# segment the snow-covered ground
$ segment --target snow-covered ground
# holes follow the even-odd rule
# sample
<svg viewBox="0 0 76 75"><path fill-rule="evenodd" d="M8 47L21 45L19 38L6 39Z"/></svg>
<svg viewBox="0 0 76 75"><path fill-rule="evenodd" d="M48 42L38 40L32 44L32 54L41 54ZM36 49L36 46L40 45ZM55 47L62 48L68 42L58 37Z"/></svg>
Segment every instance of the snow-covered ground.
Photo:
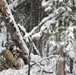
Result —
<svg viewBox="0 0 76 75"><path fill-rule="evenodd" d="M0 75L28 75L26 74L28 70L28 68L29 67L25 66L19 70L12 69L4 70L1 72L0 71Z"/></svg>
<svg viewBox="0 0 76 75"><path fill-rule="evenodd" d="M74 19L76 23L76 19L75 19L73 14L72 13L72 9L69 7L72 5L71 1L73 0L68 0L67 5L64 0L51 0L45 1L47 0L42 0L42 7L45 8L45 12L49 13L47 14L48 16L43 19L36 28L35 26L34 28L31 32L26 34L24 37L26 39L27 37L27 40L30 35L32 38L33 39L39 40L41 36L43 36L44 33L47 37L46 33L47 35L47 33L52 36L49 36L49 39L45 40L47 41L45 46L42 47L44 47L43 52L42 52L44 56L43 57L43 58L37 55L35 55L31 53L30 58L31 56L31 63L29 64L33 65L29 68L31 68L30 71L30 75L56 75L56 65L57 61L56 60L58 59L55 59L59 56L56 56L56 58L54 54L53 56L51 55L53 50L55 50L59 52L59 51L61 47L59 46L65 45L62 47L66 47L64 49L64 51L69 58L74 59L73 68L73 73L75 73L75 75L76 75L76 63L75 65L76 61L76 38L74 34L74 30L76 30L76 26L73 26L75 25L71 22L74 21ZM0 71L0 75L28 75L28 65L24 65L23 61L21 59L19 60L20 64L21 65L19 70L12 69L4 70L1 72ZM0 52L4 49L6 48L4 47L2 47L2 42L5 41L6 43L7 34L6 36L7 32L6 34L6 29L3 22L2 21L1 25L4 27L2 28L2 32L0 34ZM55 38L56 39L58 39L54 37L56 37L55 34L58 35L55 33L58 33L59 28L64 29L65 23L63 22L66 22L65 19L69 22L69 26L65 28L67 29L61 33L62 34L58 36L61 36L57 38L60 38L61 41L60 42L56 42ZM13 6L14 7L18 5L17 2L19 0L15 0L14 2L10 4L8 9L9 9L10 16L8 16L12 19L10 21L12 22L13 19L14 24L15 22L13 16L11 14L11 10L13 10ZM56 1L59 1L60 5L62 2L63 6L57 7L54 5L56 3L57 5ZM65 71L70 72L70 67L65 63L66 64L65 67ZM46 57L47 47L49 45L49 55L50 56ZM40 29L40 31L35 33L35 32L38 27L42 27L38 29ZM59 24L60 20L59 19L60 16L62 18L60 18L62 22L63 20L62 24ZM18 25L25 33L25 30L18 24ZM70 15L72 16L68 17L70 13L72 14ZM76 5L76 1L74 0L75 2L75 7ZM66 75L73 75L69 73L69 74ZM55 26L55 30L51 28L54 28ZM55 1L55 3L52 2ZM67 16L67 20L66 18ZM65 14L62 14L63 13ZM72 21L71 20L72 18ZM16 27L17 29L17 26ZM57 49L54 49L55 48Z"/></svg>
<svg viewBox="0 0 76 75"><path fill-rule="evenodd" d="M47 60L49 59L50 59L50 57L47 59L46 60L46 56L45 58L41 58L37 55L35 55L31 54L32 59L31 57L31 63L30 63L32 66L30 70L30 75L56 75L56 58L52 58L51 60ZM21 65L19 70L14 69L10 69L4 70L0 72L0 75L28 75L28 65L24 65L23 61L20 59L19 62L20 60L20 65ZM41 61L41 65L40 63ZM32 65L33 64L35 65Z"/></svg>

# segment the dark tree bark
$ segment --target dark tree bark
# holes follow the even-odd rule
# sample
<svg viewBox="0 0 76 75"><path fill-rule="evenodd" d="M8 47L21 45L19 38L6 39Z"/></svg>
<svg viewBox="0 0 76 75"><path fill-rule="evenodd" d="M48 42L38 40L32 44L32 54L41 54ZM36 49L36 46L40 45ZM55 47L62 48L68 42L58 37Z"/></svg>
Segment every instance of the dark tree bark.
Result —
<svg viewBox="0 0 76 75"><path fill-rule="evenodd" d="M72 73L73 67L73 59L70 58L70 73Z"/></svg>
<svg viewBox="0 0 76 75"><path fill-rule="evenodd" d="M34 28L33 27L37 26L38 24L38 12L39 14L38 9L39 9L38 4L38 0L31 0L31 4L30 15L31 15L30 20L30 30Z"/></svg>
<svg viewBox="0 0 76 75"><path fill-rule="evenodd" d="M57 63L57 74L55 75L65 75L65 66L64 55L63 48L61 48L60 54L63 59L64 60L60 60L60 58Z"/></svg>

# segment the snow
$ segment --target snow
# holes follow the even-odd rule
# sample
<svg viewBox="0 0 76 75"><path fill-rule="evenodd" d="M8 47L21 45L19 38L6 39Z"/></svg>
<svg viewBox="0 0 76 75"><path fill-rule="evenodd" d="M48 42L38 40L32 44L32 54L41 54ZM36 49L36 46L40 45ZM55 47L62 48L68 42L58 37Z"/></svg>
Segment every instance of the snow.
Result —
<svg viewBox="0 0 76 75"><path fill-rule="evenodd" d="M38 27L34 27L32 31L31 29L31 32L26 34L23 38L25 39L32 35L35 31L37 28Z"/></svg>
<svg viewBox="0 0 76 75"><path fill-rule="evenodd" d="M74 75L72 73L68 73L65 75Z"/></svg>
<svg viewBox="0 0 76 75"><path fill-rule="evenodd" d="M59 19L56 19L59 14L60 16L60 13L65 12L62 17L64 18L63 21L65 18L65 16L70 15L67 13L72 12L72 9L68 6L72 6L72 4L70 0L68 1L68 5L64 5L66 6L66 9L64 6L60 7L59 7L56 9L54 5L54 9L52 13L48 14L48 16L43 19L42 20L38 25L39 26L34 27L31 32L27 33L25 28L21 25L20 24L16 24L16 23L12 14L11 13L11 9L12 11L14 6L15 8L18 4L17 3L18 0L14 0L14 2L13 2L8 6L8 3L7 5L8 9L7 7L7 10L9 14L10 22L13 22L15 27L16 27L17 31L20 36L20 40L22 41L24 46L25 46L25 50L26 48L29 52L29 50L26 45L24 41L25 39L26 41L26 42L30 43L29 38L39 40L42 35L43 35L43 49L42 51L43 57L39 56L40 55L35 55L32 53L30 54L31 60L30 64L32 64L30 65L34 64L31 69L30 75L46 75L46 73L42 71L52 72L54 73L48 74L47 72L47 75L56 75L56 69L57 59L61 60L62 61L65 59L61 57L59 58L57 54L57 56L53 55L53 56L51 55L54 50L58 51L58 55L59 53L59 51L61 47L65 47L64 48L65 51L63 52L67 53L65 54L69 56L69 58L74 59L74 63L75 62L76 50L75 52L76 48L75 46L76 46L75 40L76 41L74 34L74 29L76 29L75 25L74 27L72 22L71 24L70 22L69 28L68 26L64 32L63 31L63 36L65 36L60 39L61 40L63 41L57 41L56 39L56 35L54 34L58 33L58 26L59 25L58 21L55 21ZM4 70L1 72L0 71L0 75L27 75L28 69L28 65L24 65L24 63L22 59L19 59L20 65L21 65L19 70L12 69ZM46 1L47 0L42 0L42 7L45 8L45 12L48 12L49 9L49 12L52 8L51 9L52 3L52 1L53 1L57 2L55 1L63 2L63 0L50 0ZM0 24L4 27L0 30L2 30L2 33L0 33L0 51L5 48L1 46L2 42L2 41L6 41L6 27L4 25L6 24L3 22ZM22 38L21 35L19 31L18 26L25 34ZM67 65L64 66L66 67L65 70L69 71L69 66ZM73 72L74 71L75 73L76 64L74 64ZM59 28L62 28L63 30L64 26L60 26ZM47 34L48 32L49 36L48 38L47 35L45 35L43 34ZM56 26L55 30L51 28L55 27L56 24ZM37 28L40 27L38 32L35 30L39 29ZM48 54L48 57L46 57L46 54ZM49 44L49 48L48 50L48 46ZM72 74L67 74L70 75ZM67 11L66 10L67 7ZM45 38L46 36L47 38ZM45 41L46 39L46 43ZM63 23L64 25L64 22Z"/></svg>
<svg viewBox="0 0 76 75"><path fill-rule="evenodd" d="M13 69L3 70L1 73L0 71L0 75L28 75L25 73L29 70L27 68L29 67L25 66L23 66L25 67L19 70L15 70Z"/></svg>
<svg viewBox="0 0 76 75"><path fill-rule="evenodd" d="M31 59L31 61L37 62L42 58L38 55L35 55L31 53L30 55Z"/></svg>
<svg viewBox="0 0 76 75"><path fill-rule="evenodd" d="M43 18L43 19L39 24L40 26L43 22L44 23L55 16L55 14L51 13L53 14L49 14L48 17Z"/></svg>
<svg viewBox="0 0 76 75"><path fill-rule="evenodd" d="M47 62L46 64L48 65L45 65L43 66L38 63L38 62L40 59L40 57L36 55L31 54L31 55L33 59L32 62L33 60L37 63L31 67L30 75L40 75L41 74L42 75L42 73L43 70L47 72L53 72L50 74L53 75L55 74L55 70L56 60L55 58L52 58L49 63ZM28 65L23 65L23 67L22 67L18 70L13 69L3 70L1 73L0 71L0 75L27 75L28 71ZM44 75L46 75L45 73ZM49 61L49 60L48 59L48 61ZM49 64L50 64L50 65L49 66ZM50 73L48 73L48 74L49 74Z"/></svg>
<svg viewBox="0 0 76 75"><path fill-rule="evenodd" d="M48 11L52 10L51 9L50 5L49 7L45 9L45 12Z"/></svg>
<svg viewBox="0 0 76 75"><path fill-rule="evenodd" d="M63 2L63 0L59 0L59 2Z"/></svg>
<svg viewBox="0 0 76 75"><path fill-rule="evenodd" d="M46 0L42 0L42 6L44 7L48 5L49 3L49 1L46 2Z"/></svg>
<svg viewBox="0 0 76 75"><path fill-rule="evenodd" d="M12 1L9 5L9 8L13 11L15 11L14 8L15 7L18 5L18 0L16 0Z"/></svg>
<svg viewBox="0 0 76 75"><path fill-rule="evenodd" d="M74 59L76 55L74 51L72 50L71 49L68 53L68 54L70 57L70 58Z"/></svg>
<svg viewBox="0 0 76 75"><path fill-rule="evenodd" d="M23 26L18 23L19 24L17 24L24 33L27 34L26 30Z"/></svg>
<svg viewBox="0 0 76 75"><path fill-rule="evenodd" d="M22 42L23 46L26 51L27 55L29 52L29 50L24 41L19 29L13 16L8 4L6 0L2 0L5 2L5 7L7 7L7 10L6 10L9 15L5 16L11 20L9 22L13 23L15 28L16 28L16 33L19 37L20 35L20 42Z"/></svg>
<svg viewBox="0 0 76 75"><path fill-rule="evenodd" d="M67 10L71 12L73 10L71 8L67 7Z"/></svg>
<svg viewBox="0 0 76 75"><path fill-rule="evenodd" d="M65 67L65 71L70 72L70 68L66 63Z"/></svg>
<svg viewBox="0 0 76 75"><path fill-rule="evenodd" d="M74 63L73 68L73 73L76 75L76 63Z"/></svg>
<svg viewBox="0 0 76 75"><path fill-rule="evenodd" d="M36 34L32 35L32 39L34 39L39 40L41 36L41 34L39 33L34 33Z"/></svg>

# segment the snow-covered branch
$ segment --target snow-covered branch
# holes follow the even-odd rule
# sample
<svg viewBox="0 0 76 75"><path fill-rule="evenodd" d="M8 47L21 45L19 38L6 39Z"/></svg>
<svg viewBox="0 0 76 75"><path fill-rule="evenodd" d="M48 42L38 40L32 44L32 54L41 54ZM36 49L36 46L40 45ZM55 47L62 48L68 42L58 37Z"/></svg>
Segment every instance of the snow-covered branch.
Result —
<svg viewBox="0 0 76 75"><path fill-rule="evenodd" d="M31 31L32 32L30 32L24 36L24 38L28 38L30 35L32 37L38 29L41 29L41 30L40 34L42 35L42 32L46 29L48 25L47 26L46 23L50 23L48 24L51 25L55 23L56 21L66 10L64 7L61 7L55 10L41 21L38 25L39 26L34 27ZM41 28L44 26L45 28L43 28L43 31ZM46 25L46 28L45 26ZM37 36L37 35L36 34L36 36ZM40 37L41 37L41 36L40 36Z"/></svg>
<svg viewBox="0 0 76 75"><path fill-rule="evenodd" d="M28 42L30 41L32 44L38 55L40 55L39 51L32 40L32 39L29 35L29 37L25 39L27 43ZM25 28L19 24L18 23L19 28L23 31L21 32L24 32L25 35L29 34L27 33Z"/></svg>

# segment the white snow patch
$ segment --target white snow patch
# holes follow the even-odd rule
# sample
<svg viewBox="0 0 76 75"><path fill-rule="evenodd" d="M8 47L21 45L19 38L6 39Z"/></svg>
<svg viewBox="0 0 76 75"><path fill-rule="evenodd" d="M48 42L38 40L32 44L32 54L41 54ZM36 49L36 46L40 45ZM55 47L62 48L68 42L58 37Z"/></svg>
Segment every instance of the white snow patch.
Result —
<svg viewBox="0 0 76 75"><path fill-rule="evenodd" d="M39 40L41 36L41 35L40 31L39 33L34 33L36 34L32 35L32 39L34 39Z"/></svg>
<svg viewBox="0 0 76 75"><path fill-rule="evenodd" d="M26 75L27 71L28 71L28 67L26 65L25 67L19 70L10 69L6 70L3 70L1 73L0 71L0 75Z"/></svg>
<svg viewBox="0 0 76 75"><path fill-rule="evenodd" d="M68 53L68 54L72 59L75 58L76 55L74 51L72 50L71 49Z"/></svg>
<svg viewBox="0 0 76 75"><path fill-rule="evenodd" d="M66 63L65 68L66 73L67 72L70 72L70 68Z"/></svg>
<svg viewBox="0 0 76 75"><path fill-rule="evenodd" d="M37 62L42 58L38 55L35 55L31 53L30 58L31 56L31 61L33 61Z"/></svg>

